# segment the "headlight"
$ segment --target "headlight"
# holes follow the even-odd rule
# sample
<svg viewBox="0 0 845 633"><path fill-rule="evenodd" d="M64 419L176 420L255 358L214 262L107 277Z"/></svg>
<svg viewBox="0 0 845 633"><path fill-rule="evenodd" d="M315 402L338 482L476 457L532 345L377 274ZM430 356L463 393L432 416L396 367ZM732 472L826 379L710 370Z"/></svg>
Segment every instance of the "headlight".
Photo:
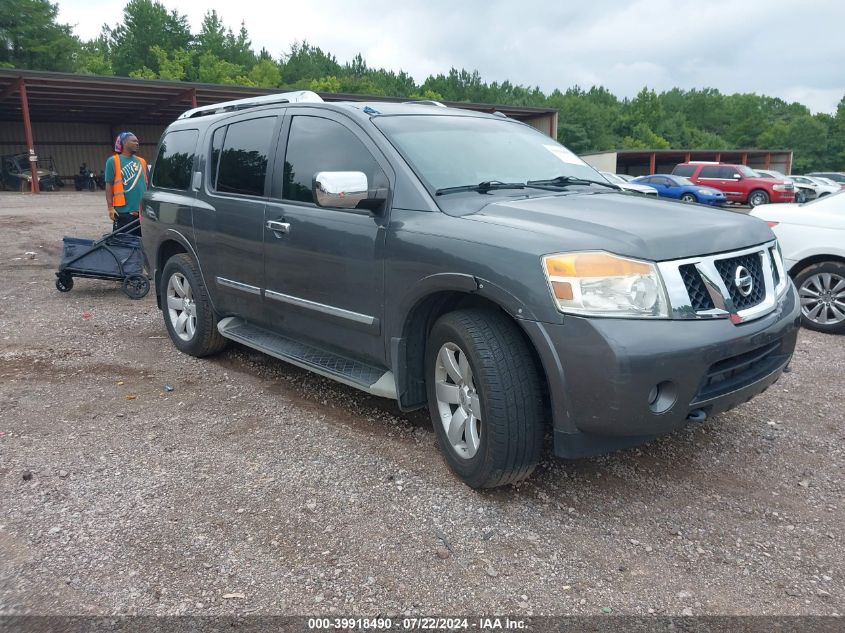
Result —
<svg viewBox="0 0 845 633"><path fill-rule="evenodd" d="M790 185L786 184L775 184L777 185L773 185L773 190L780 192L791 191L795 188L794 187Z"/></svg>
<svg viewBox="0 0 845 633"><path fill-rule="evenodd" d="M665 288L655 265L649 262L625 258L603 252L582 252L550 255L544 257L542 262L552 296L558 308L562 312L585 315L635 318L668 318L669 311Z"/></svg>
<svg viewBox="0 0 845 633"><path fill-rule="evenodd" d="M700 189L699 188L698 193L705 195L715 195L715 191L708 189Z"/></svg>

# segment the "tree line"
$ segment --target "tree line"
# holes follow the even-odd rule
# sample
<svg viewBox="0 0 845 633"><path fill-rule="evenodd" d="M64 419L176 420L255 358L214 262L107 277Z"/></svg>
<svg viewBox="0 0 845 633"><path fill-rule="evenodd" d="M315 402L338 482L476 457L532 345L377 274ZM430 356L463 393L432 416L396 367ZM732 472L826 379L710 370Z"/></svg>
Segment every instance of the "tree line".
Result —
<svg viewBox="0 0 845 633"><path fill-rule="evenodd" d="M793 171L845 170L845 95L834 114L812 112L804 105L758 94L724 94L713 88L657 92L645 87L633 98L619 98L600 85L586 89L576 86L546 94L538 88L505 82L485 82L478 72L452 68L445 74L430 75L419 86L407 72L369 67L360 53L343 64L333 54L305 41L293 43L287 51L275 56L265 49L255 51L244 23L234 32L213 9L207 12L197 33L192 33L186 16L154 0L128 0L120 24L103 26L99 37L85 41L74 35L73 26L57 22L58 6L46 0L0 0L0 67L223 84L381 96L552 108L559 110L558 139L577 153L622 149L793 149Z"/></svg>

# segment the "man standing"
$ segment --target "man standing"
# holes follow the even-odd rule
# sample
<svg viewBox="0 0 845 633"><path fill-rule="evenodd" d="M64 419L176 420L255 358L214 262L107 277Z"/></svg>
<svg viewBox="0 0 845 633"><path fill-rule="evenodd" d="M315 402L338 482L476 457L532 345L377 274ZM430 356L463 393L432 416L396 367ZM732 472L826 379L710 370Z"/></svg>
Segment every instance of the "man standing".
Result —
<svg viewBox="0 0 845 633"><path fill-rule="evenodd" d="M142 196L146 190L148 177L146 161L137 154L139 142L136 136L130 132L122 132L115 140L114 155L107 159L105 167L106 195L109 216L113 223L113 230L117 230L139 218ZM140 226L129 233L140 236Z"/></svg>

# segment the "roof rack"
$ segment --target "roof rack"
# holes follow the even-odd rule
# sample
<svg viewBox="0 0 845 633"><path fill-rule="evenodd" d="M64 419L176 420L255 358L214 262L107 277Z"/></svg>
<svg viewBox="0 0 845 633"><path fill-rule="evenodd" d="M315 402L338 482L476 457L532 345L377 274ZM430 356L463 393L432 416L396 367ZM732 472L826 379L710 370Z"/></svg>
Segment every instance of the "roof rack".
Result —
<svg viewBox="0 0 845 633"><path fill-rule="evenodd" d="M323 102L322 98L317 94L311 91L299 91L251 97L204 106L189 110L181 114L178 119L185 119L247 109L267 105L287 103L310 102Z"/></svg>
<svg viewBox="0 0 845 633"><path fill-rule="evenodd" d="M417 100L415 101L409 101L403 102L403 104L420 105L431 105L443 108L449 107L439 101L433 100Z"/></svg>

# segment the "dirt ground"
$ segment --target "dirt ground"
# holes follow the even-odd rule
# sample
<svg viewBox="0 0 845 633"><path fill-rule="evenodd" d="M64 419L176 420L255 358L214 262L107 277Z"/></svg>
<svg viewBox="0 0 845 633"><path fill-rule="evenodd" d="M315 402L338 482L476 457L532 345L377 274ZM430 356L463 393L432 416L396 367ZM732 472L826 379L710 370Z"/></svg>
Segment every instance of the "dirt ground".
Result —
<svg viewBox="0 0 845 633"><path fill-rule="evenodd" d="M441 459L426 413L402 414L392 402L371 397L234 344L215 358L199 360L180 354L170 343L152 294L140 301L129 300L115 283L79 279L70 294L58 293L53 284L63 236L97 237L108 229L102 193L0 194L0 614L507 614L845 614L843 443L845 439L845 338L802 331L791 371L762 396L728 413L636 449L572 463L547 456L528 483L489 492L471 491L452 476Z"/></svg>

